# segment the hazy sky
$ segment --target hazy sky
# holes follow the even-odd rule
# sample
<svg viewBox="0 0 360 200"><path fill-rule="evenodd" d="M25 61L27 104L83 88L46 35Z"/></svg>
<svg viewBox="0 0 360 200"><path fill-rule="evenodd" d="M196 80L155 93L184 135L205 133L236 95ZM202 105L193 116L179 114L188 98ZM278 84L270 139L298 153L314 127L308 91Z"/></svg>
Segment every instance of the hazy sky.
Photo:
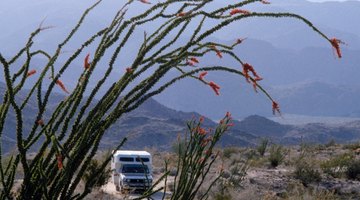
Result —
<svg viewBox="0 0 360 200"><path fill-rule="evenodd" d="M307 1L316 2L320 2L333 1L348 1L346 0L309 0Z"/></svg>

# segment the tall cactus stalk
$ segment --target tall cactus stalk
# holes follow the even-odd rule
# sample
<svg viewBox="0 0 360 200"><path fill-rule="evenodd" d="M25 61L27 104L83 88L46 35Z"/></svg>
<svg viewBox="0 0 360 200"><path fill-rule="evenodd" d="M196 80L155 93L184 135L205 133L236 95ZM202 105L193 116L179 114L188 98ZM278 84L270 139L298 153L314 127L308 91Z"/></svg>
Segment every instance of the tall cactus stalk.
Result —
<svg viewBox="0 0 360 200"><path fill-rule="evenodd" d="M291 13L250 12L241 8L246 5L256 3L269 3L263 0L245 0L209 11L206 6L213 3L213 0L166 0L151 4L147 1L126 1L109 24L87 39L63 63L58 60L64 46L70 43L86 19L102 0L98 0L95 4L85 10L78 22L64 40L60 41L53 53L34 48L34 39L45 29L51 28L41 26L32 33L23 48L12 57L8 58L0 54L0 61L4 75L6 87L0 107L0 138L3 134L5 122L9 112L14 112L16 117L16 129L17 151L5 165L2 153L0 159L1 165L0 172L1 184L0 195L1 199L82 199L92 190L94 181L88 181L80 194L74 192L89 164L97 151L105 131L121 117L137 108L148 99L160 93L176 82L186 78L192 78L214 90L215 94L219 95L220 87L215 83L204 78L207 72L222 71L242 76L256 88L263 92L270 100L274 111L279 111L279 106L257 82L262 79L250 64L246 63L233 52L234 47L241 44L242 39L230 44L221 44L203 41L216 32L231 24L254 17L291 18L302 21L323 38L329 41L340 57L342 56L338 45L342 42L336 38L330 39L305 18ZM163 22L155 31L146 33L132 63L120 77L107 89L104 84L108 79L119 56L123 54L133 32L143 25L155 21ZM84 58L84 69L73 90L69 92L67 83L61 81L64 72L71 70L71 64L91 45L96 46L96 50ZM197 58L211 53L221 58L225 55L239 63L243 67L239 70L230 66L212 66L202 67ZM50 98L57 86L68 96L59 103L50 117L44 118ZM30 98L36 98L37 105L36 112L32 118L33 124L29 132L24 131L24 110L29 104ZM85 95L94 71L106 58L105 54L110 54L106 70L102 77L90 91L90 95ZM23 170L23 180L20 192L14 196L12 192L18 167ZM31 68L31 61L37 57L44 57L48 62L37 72ZM127 10L132 6L149 6L145 12L127 17ZM159 82L172 70L177 70L180 75L164 83ZM34 144L41 142L35 157L30 161L27 154ZM179 39L184 33L190 31L194 33L180 46L176 46ZM30 78L37 79L28 91L23 89ZM204 29L203 24L211 20L212 24L210 28ZM197 22L195 30L189 27L190 22ZM19 101L20 92L28 94ZM21 62L25 56L25 60L20 67L15 63ZM110 160L110 158L103 163L103 170ZM99 91L105 92L98 100ZM179 189L176 194L186 194ZM196 68L190 67L198 63ZM184 177L180 174L180 181ZM117 148L123 144L124 140Z"/></svg>

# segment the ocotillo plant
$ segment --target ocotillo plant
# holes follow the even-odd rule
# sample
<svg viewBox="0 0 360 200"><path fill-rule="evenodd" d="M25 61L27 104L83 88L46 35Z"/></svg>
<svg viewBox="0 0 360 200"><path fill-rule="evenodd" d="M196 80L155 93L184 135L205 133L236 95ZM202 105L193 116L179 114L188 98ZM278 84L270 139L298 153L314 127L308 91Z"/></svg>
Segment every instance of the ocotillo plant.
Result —
<svg viewBox="0 0 360 200"><path fill-rule="evenodd" d="M255 12L244 10L244 6L254 3L270 3L263 0L249 0L241 1L211 10L207 6L215 1L209 0L169 0L150 2L146 0L128 1L117 11L109 24L87 39L63 62L59 62L59 57L67 44L71 43L86 19L103 0L99 0L84 12L77 23L64 40L59 42L53 53L34 48L34 39L44 30L50 28L41 26L31 33L25 45L13 57L6 57L0 52L0 62L2 66L6 88L0 108L0 136L3 135L5 121L11 111L16 115L16 129L17 151L10 159L7 165L3 165L2 156L0 157L1 199L15 199L12 191L18 167L23 170L23 180L20 191L15 197L19 199L82 199L88 194L95 183L93 179L108 164L110 157L104 162L98 172L93 174L85 184L85 190L79 193L74 192L98 148L105 131L123 115L132 111L148 99L160 93L176 82L186 78L195 79L213 89L216 95L220 95L220 86L204 78L207 73L221 71L242 76L257 89L265 93L270 100L274 112L279 112L279 104L257 83L262 79L252 65L240 59L232 50L244 41L240 39L231 44L222 44L205 41L209 36L229 25L253 17L292 18L302 21L318 34L329 42L336 51L337 55L341 58L340 45L341 41L335 38L330 39L306 19L298 15L289 13ZM124 46L129 43L132 33L138 28L155 21L163 23L153 31L146 33L132 63L120 77L107 89L104 84L112 72L118 59L124 52ZM84 70L73 88L70 92L68 83L62 81L64 72L69 71L74 63L90 45L97 47L93 52L84 57ZM220 58L224 56L237 62L240 68L231 68L231 66L211 66L201 67L198 58L212 53ZM54 87L60 87L68 97L58 104L51 116L45 118L45 112L48 108L49 98L54 94ZM33 117L33 125L27 133L24 127L24 110L29 104L30 97L36 99L37 107ZM89 83L95 69L100 66L105 69L105 73L95 84L94 89L89 89ZM32 61L38 57L44 57L48 61L39 71L33 70ZM141 5L149 8L142 13L127 15L128 8ZM28 152L36 143L41 143L36 155L32 160L28 160ZM177 70L179 75L164 83L160 82L172 70ZM177 43L186 31L191 31L192 35L180 45ZM24 90L25 85L29 86L29 79L36 80L29 90ZM211 28L204 28L203 24L211 20ZM95 102L95 97L99 96L99 91L106 92ZM20 92L27 93L26 98L19 98ZM197 23L196 29L190 28L189 23ZM85 90L90 90L90 95L85 95ZM101 65L106 59L107 67ZM17 64L23 60L22 65ZM109 59L105 55L111 55Z"/></svg>
<svg viewBox="0 0 360 200"><path fill-rule="evenodd" d="M201 127L204 118L200 118L199 122L192 120L187 124L189 132L185 136L185 145L183 151L179 145L179 155L177 167L177 173L174 182L174 190L171 199L177 200L178 199L194 199L198 191L205 181L210 170L215 161L218 156L219 152L215 152L214 147L224 133L232 126L230 113L227 114L220 122L218 126L213 130L211 129L207 130ZM208 193L213 185L220 177L222 173L222 169L220 169L217 177L214 177L206 191L197 199L208 199ZM180 152L184 152L182 156Z"/></svg>

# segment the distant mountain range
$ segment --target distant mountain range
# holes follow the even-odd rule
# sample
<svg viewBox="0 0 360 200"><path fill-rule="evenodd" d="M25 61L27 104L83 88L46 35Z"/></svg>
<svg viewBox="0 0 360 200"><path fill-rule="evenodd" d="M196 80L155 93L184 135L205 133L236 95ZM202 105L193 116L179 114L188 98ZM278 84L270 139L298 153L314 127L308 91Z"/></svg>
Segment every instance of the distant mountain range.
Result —
<svg viewBox="0 0 360 200"><path fill-rule="evenodd" d="M243 61L251 63L264 80L259 82L279 103L282 112L300 115L354 117L360 117L360 78L360 27L356 24L360 16L360 1L313 3L303 0L271 0L271 6L258 3L245 8L255 12L269 11L298 13L308 18L330 37L336 37L346 42L342 47L343 59L336 59L330 44L297 20L289 19L248 19L232 25L214 34L210 41L231 44L238 38L248 38L233 50ZM212 120L219 120L226 111L231 111L236 119L244 118L222 139L222 145L254 145L259 141L259 137L271 137L284 144L291 144L308 139L315 142L326 142L331 139L343 142L359 139L358 122L346 123L334 126L325 124L285 125L277 123L260 116L271 116L271 104L262 93L255 93L251 85L245 82L244 78L222 73L209 72L205 79L214 81L221 86L220 96L216 96L208 86L194 80L186 80L175 84L154 99L150 100L137 110L125 116L113 125L102 141L102 147L112 147L123 137L128 135L130 139L127 145L136 148L155 146L162 149L170 149L177 134L184 131L185 122L193 116L205 115L209 118L206 122L206 126L216 126ZM35 38L34 49L41 48L53 52L58 43L65 38L78 19L80 15L92 2L61 0L32 2L23 0L15 1L5 0L0 2L0 9L2 29L0 33L0 52L8 58L24 45L29 35L44 20L44 26L53 26ZM56 71L78 46L88 37L108 23L115 11L124 2L112 1L105 1L85 20L84 25L66 47L54 66ZM132 61L145 30L149 33L163 22L153 22L152 27L142 27L133 33L119 58L115 69L105 84L105 88L124 73L125 69ZM70 68L60 78L71 91L83 70L82 63L86 53L94 53L94 46L87 48L72 64ZM226 56L219 60L213 53L199 59L199 67L221 65L242 70L238 63L233 62ZM14 114L10 113L2 136L4 149L11 150L15 143L14 135L15 127ZM24 129L26 133L33 122L32 113L36 112L35 102L30 99L30 105L25 110ZM106 54L94 72L90 82L89 89L104 73L104 68L110 55ZM54 93L49 103L46 116L50 114L53 109L64 96ZM40 71L46 62L41 58L34 58L31 62L31 68ZM128 10L129 15L146 10L148 7L138 3ZM190 23L189 30L184 32L177 45L186 40L192 32L194 24ZM214 9L227 3L227 1L216 1L207 9ZM178 75L176 71L172 71L164 80ZM4 85L0 83L0 93L3 94ZM211 23L205 23L203 29L208 29ZM31 85L35 79L29 79L27 84ZM3 77L3 70L0 70L0 77ZM44 80L44 88L49 83ZM15 66L21 64L21 58ZM19 94L20 100L24 94ZM55 92L61 91L55 88Z"/></svg>
<svg viewBox="0 0 360 200"><path fill-rule="evenodd" d="M307 17L330 37L338 37L348 44L342 46L343 54L343 59L336 59L330 44L297 20L289 19L248 19L232 25L214 34L209 40L232 45L236 38L249 38L233 50L240 56L243 61L251 63L264 79L260 82L280 104L281 110L285 113L318 116L345 116L360 117L360 105L356 103L359 99L360 82L358 76L360 72L360 26L354 23L360 18L360 1L314 3L303 0L271 0L271 5L265 5L258 3L245 8L254 11L295 12ZM216 81L221 87L219 97L215 96L209 87L193 80L185 80L176 84L155 99L165 106L181 111L202 113L212 119L217 119L227 111L232 111L235 118L242 118L255 114L265 116L271 116L271 102L267 101L263 94L253 92L252 86L246 83L244 79L227 74L210 72L207 78ZM67 34L76 23L78 17L88 5L80 1L75 2L67 0L41 1L34 3L25 0L19 1L4 0L0 4L0 12L2 16L9 16L0 18L0 22L6 31L0 32L0 51L5 55L9 56L24 44L30 32L36 28L44 18L44 25L50 25L54 27L41 33L35 40L35 47L43 48L52 52L56 46ZM113 1L104 1L84 22L84 26L64 50L54 68L59 69L63 62L80 43L110 20L115 11L121 3ZM158 24L154 23L153 27L142 27L133 33L123 53L119 57L119 61L110 78L104 85L108 86L123 73L132 60L138 49L138 38L142 38L145 29L150 33ZM71 90L82 71L82 60L86 53L92 53L94 47L89 47L71 65L61 78ZM239 65L226 57L219 59L213 54L200 58L199 67L219 64L238 69L242 69ZM106 59L110 55L106 54L101 64L93 74L93 80L99 79L104 73L103 65L107 65ZM40 70L44 65L45 61L39 58L31 60L31 67ZM127 13L141 12L148 7L141 4L135 4ZM216 1L207 9L214 9L229 2L224 1ZM178 45L190 35L193 31L185 31ZM178 74L174 72L165 78L166 80ZM211 24L205 24L204 29L208 28ZM2 77L3 70L0 70L0 77Z"/></svg>
<svg viewBox="0 0 360 200"><path fill-rule="evenodd" d="M150 99L137 109L119 119L107 132L103 138L100 145L102 149L110 149L117 145L125 136L129 139L124 148L136 149L153 148L164 150L171 150L176 141L178 134L183 134L186 130L186 122L194 117L199 118L201 114L177 111L166 107L154 100ZM291 144L297 144L301 142L320 143L326 143L332 140L342 143L354 142L360 140L360 120L334 125L317 123L301 125L287 125L281 124L257 115L252 115L240 121L234 120L234 125L229 132L224 135L219 145L223 147L230 146L252 146L257 145L261 138L270 138L273 142L286 145ZM15 133L16 123L14 114L11 111L7 118L2 136L2 148L3 152L8 152L14 150L16 139ZM34 115L37 111L35 101L31 100L29 104L24 110L24 136L28 133L31 126L34 122ZM66 96L56 94L50 99L47 111L47 116L54 110L54 106ZM203 125L206 127L215 127L217 123L207 118ZM0 93L4 93L4 85L0 83ZM24 96L20 92L19 97ZM36 151L36 147L32 150Z"/></svg>

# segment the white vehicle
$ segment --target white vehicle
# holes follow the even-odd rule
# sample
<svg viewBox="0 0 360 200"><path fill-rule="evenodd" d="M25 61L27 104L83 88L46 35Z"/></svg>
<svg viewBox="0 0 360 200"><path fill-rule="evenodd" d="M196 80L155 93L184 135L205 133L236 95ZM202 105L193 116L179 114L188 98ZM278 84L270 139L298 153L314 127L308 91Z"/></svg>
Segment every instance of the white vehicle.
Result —
<svg viewBox="0 0 360 200"><path fill-rule="evenodd" d="M112 180L116 187L116 190L122 192L129 189L138 189L145 190L152 186L153 179L152 174L152 159L151 154L145 151L131 151L119 150L115 152L114 151L111 163L112 176Z"/></svg>

